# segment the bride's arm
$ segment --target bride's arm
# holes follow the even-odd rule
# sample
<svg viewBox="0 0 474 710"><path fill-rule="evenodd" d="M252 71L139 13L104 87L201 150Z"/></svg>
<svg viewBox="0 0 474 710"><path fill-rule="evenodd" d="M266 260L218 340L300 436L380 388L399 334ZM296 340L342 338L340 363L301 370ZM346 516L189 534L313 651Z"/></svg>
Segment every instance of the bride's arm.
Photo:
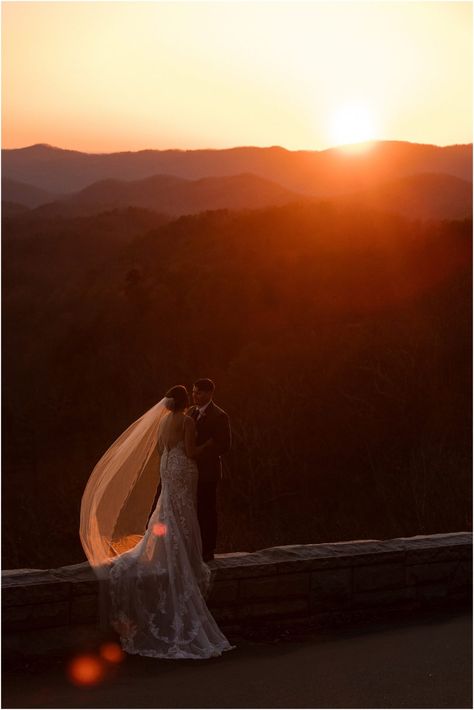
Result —
<svg viewBox="0 0 474 710"><path fill-rule="evenodd" d="M186 455L190 458L197 458L204 449L211 445L211 439L202 445L198 446L196 444L196 426L194 420L186 415L184 425L184 436Z"/></svg>

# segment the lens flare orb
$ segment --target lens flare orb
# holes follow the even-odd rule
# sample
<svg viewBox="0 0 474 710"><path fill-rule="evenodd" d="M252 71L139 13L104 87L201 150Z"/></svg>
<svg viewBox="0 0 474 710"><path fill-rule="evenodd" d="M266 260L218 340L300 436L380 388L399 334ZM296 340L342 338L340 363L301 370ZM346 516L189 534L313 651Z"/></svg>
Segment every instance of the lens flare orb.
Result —
<svg viewBox="0 0 474 710"><path fill-rule="evenodd" d="M103 680L105 672L104 666L102 662L98 657L91 655L81 655L73 659L69 664L67 674L72 683L78 686L85 687L97 685Z"/></svg>
<svg viewBox="0 0 474 710"><path fill-rule="evenodd" d="M167 528L166 524L158 522L160 523L154 523L152 530L154 535L158 537L162 537L166 535L167 529Z"/></svg>
<svg viewBox="0 0 474 710"><path fill-rule="evenodd" d="M101 658L110 663L120 663L124 659L125 655L122 649L119 644L113 642L109 642L104 644L100 648L100 654Z"/></svg>

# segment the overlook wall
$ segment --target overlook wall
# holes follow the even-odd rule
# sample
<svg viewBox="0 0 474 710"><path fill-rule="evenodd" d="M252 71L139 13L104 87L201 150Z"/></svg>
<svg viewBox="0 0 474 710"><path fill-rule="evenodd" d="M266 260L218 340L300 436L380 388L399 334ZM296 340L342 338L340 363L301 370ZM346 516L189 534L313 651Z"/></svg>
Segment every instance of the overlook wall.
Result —
<svg viewBox="0 0 474 710"><path fill-rule="evenodd" d="M459 532L383 540L364 540L332 543L275 547L256 552L219 555L211 565L213 572L213 587L208 603L217 621L224 627L234 627L263 621L309 619L323 626L332 625L366 616L374 612L387 613L391 610L415 610L433 606L454 607L467 604L472 598L472 533ZM50 570L10 570L2 572L3 634L34 629L46 629L96 623L98 607L98 585L89 564L84 563Z"/></svg>

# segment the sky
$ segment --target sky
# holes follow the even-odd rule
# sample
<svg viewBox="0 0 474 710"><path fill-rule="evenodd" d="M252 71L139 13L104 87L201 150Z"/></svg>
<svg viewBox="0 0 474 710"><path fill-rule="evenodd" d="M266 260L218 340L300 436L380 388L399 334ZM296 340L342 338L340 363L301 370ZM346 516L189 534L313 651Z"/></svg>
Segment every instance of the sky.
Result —
<svg viewBox="0 0 474 710"><path fill-rule="evenodd" d="M298 2L226 2L2 2L2 148L15 148L41 143L88 152L107 152L148 149L188 149L278 145L291 150L321 150L344 144L370 140L400 140L441 145L472 142L472 6L470 2Z"/></svg>

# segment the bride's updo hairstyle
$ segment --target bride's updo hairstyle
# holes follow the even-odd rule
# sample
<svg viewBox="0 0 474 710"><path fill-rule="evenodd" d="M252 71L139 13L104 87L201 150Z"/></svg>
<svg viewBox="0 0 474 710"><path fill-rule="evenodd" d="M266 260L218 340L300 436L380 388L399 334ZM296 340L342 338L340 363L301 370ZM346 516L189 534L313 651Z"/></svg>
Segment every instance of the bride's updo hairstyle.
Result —
<svg viewBox="0 0 474 710"><path fill-rule="evenodd" d="M165 396L168 400L165 404L166 408L173 412L177 412L186 409L189 405L189 398L187 390L185 386L181 385L178 385L171 388L167 391Z"/></svg>

